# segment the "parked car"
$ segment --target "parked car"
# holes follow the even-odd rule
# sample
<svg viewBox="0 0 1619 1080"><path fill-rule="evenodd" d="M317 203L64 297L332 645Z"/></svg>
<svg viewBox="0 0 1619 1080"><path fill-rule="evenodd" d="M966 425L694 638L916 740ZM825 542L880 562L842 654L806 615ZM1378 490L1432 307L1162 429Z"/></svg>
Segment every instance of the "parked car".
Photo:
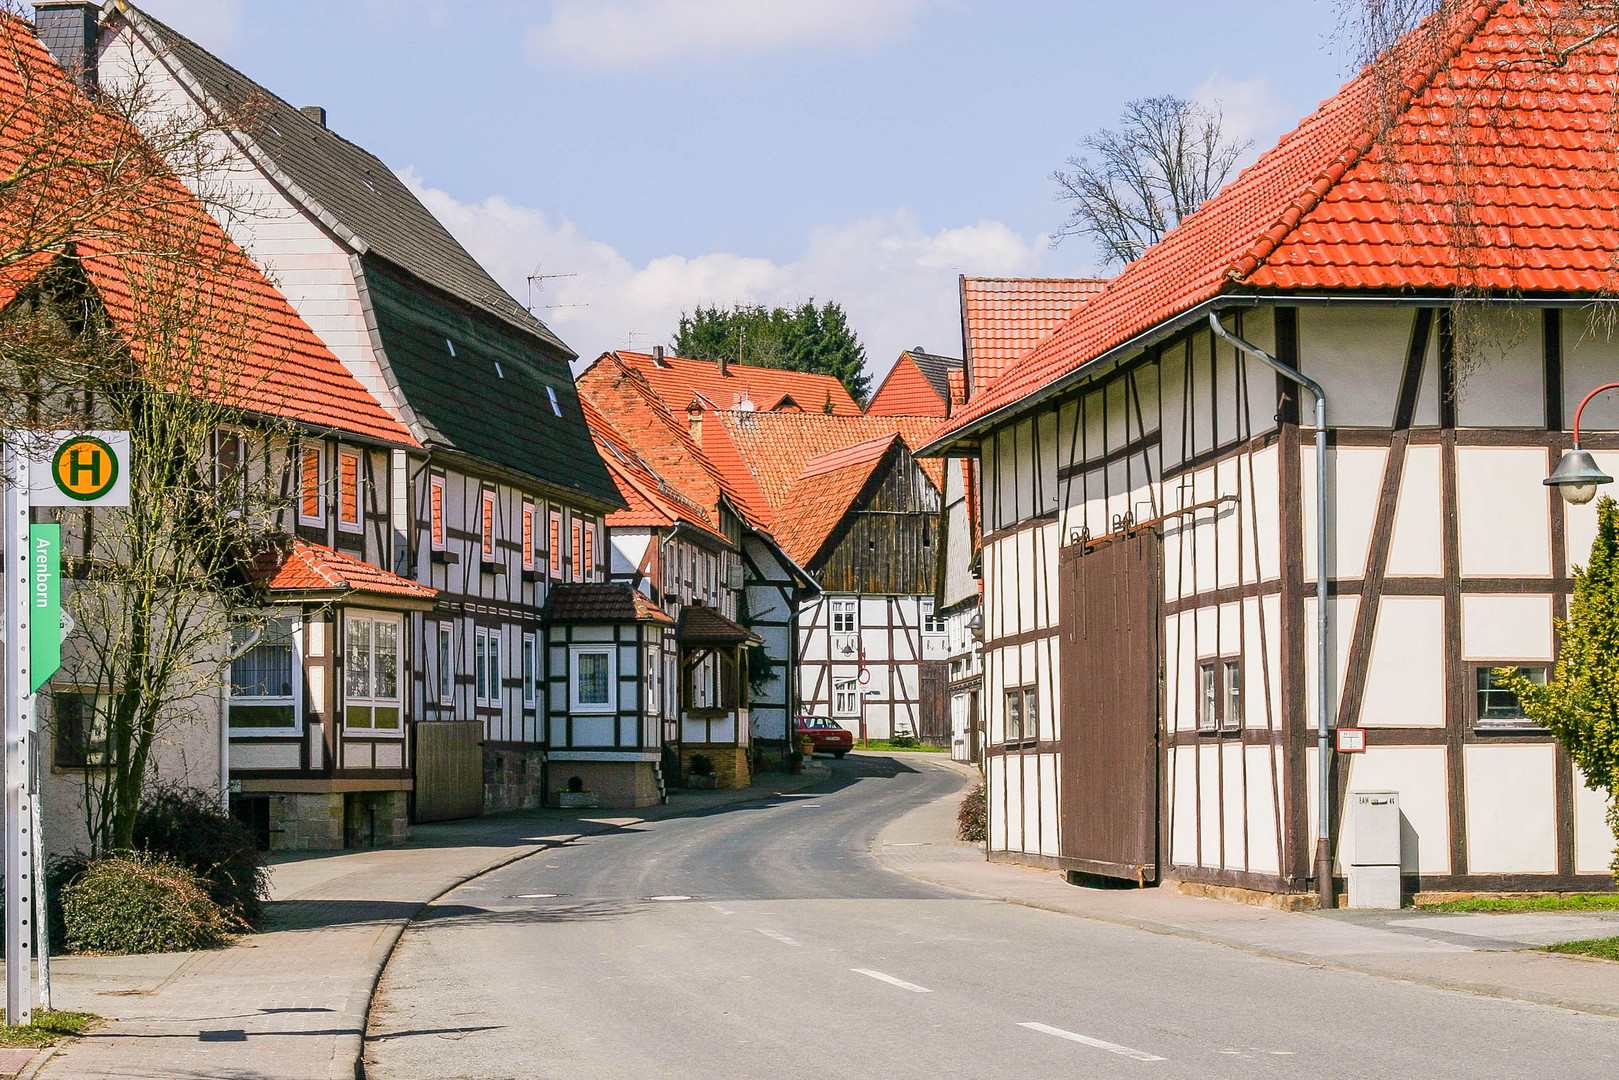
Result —
<svg viewBox="0 0 1619 1080"><path fill-rule="evenodd" d="M813 716L798 716L795 726L796 738L800 743L805 735L811 739L813 752L830 754L839 760L853 747L854 735L829 718Z"/></svg>

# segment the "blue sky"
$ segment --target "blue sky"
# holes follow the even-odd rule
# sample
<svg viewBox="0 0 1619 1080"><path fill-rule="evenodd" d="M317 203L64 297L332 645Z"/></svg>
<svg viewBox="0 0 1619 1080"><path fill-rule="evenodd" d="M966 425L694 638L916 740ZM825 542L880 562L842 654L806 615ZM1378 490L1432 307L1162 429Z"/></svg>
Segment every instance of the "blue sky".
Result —
<svg viewBox="0 0 1619 1080"><path fill-rule="evenodd" d="M1347 66L1331 39L1336 10L1329 0L464 0L144 0L144 6L294 103L326 105L330 124L405 174L457 235L521 301L531 272L576 275L547 282L537 310L587 359L606 348L668 340L679 312L697 303L837 298L847 307L878 373L909 345L959 353L956 274L1083 274L1096 270L1093 254L1081 239L1051 249L1045 239L1065 217L1049 179L1084 133L1112 122L1127 99L1168 92L1223 103L1229 125L1267 145L1342 83Z"/></svg>

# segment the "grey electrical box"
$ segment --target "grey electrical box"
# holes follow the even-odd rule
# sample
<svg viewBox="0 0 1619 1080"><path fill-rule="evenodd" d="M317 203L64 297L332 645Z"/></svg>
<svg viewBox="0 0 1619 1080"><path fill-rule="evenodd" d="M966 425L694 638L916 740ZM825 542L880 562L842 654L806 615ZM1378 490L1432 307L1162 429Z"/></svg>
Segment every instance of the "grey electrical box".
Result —
<svg viewBox="0 0 1619 1080"><path fill-rule="evenodd" d="M1354 841L1348 871L1350 908L1398 909L1402 902L1400 875L1401 857L1401 817L1397 792L1355 792L1350 794L1350 810L1354 820Z"/></svg>

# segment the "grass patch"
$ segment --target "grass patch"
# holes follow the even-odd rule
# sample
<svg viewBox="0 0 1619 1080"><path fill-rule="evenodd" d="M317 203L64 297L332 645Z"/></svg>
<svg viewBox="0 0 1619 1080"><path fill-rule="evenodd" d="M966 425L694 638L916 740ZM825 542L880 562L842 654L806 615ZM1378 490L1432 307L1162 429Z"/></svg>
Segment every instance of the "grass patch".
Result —
<svg viewBox="0 0 1619 1080"><path fill-rule="evenodd" d="M904 746L897 746L890 742L873 740L863 745L857 742L853 748L857 750L868 750L878 752L921 752L948 753L950 748L926 745Z"/></svg>
<svg viewBox="0 0 1619 1080"><path fill-rule="evenodd" d="M1619 910L1619 893L1583 893L1522 897L1472 897L1432 904L1419 904L1422 911L1503 913Z"/></svg>
<svg viewBox="0 0 1619 1080"><path fill-rule="evenodd" d="M1609 937L1554 944L1541 947L1541 951L1563 954L1584 956L1612 961L1619 961L1619 937Z"/></svg>
<svg viewBox="0 0 1619 1080"><path fill-rule="evenodd" d="M90 1013L48 1010L36 1010L33 1014L33 1022L27 1025L14 1026L0 1022L0 1048L41 1048L54 1045L64 1039L80 1035L100 1017Z"/></svg>

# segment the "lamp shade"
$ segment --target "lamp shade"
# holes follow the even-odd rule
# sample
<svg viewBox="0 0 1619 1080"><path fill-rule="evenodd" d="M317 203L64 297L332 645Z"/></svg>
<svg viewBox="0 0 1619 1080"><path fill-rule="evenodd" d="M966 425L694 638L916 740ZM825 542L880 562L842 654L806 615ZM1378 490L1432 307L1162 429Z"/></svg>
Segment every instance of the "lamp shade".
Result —
<svg viewBox="0 0 1619 1080"><path fill-rule="evenodd" d="M1589 452L1576 447L1564 453L1550 476L1542 482L1546 485L1556 487L1565 500L1576 505L1588 503L1594 498L1598 486L1612 482L1613 478L1603 473Z"/></svg>

